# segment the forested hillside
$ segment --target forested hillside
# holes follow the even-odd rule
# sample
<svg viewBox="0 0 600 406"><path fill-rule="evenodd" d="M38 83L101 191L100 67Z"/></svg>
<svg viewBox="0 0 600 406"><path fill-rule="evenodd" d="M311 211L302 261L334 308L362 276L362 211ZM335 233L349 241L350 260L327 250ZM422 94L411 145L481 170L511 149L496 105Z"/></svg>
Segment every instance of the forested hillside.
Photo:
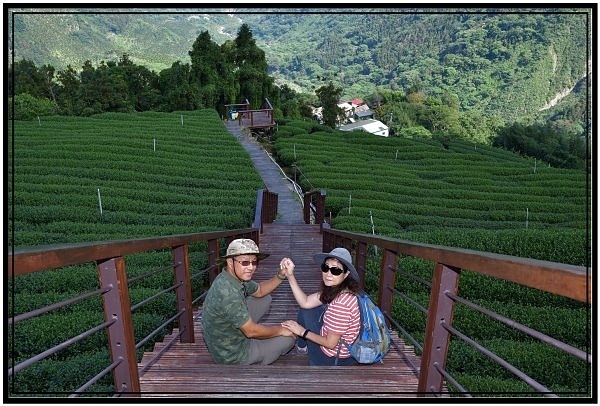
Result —
<svg viewBox="0 0 600 406"><path fill-rule="evenodd" d="M473 110L486 115L495 115L508 122L527 116L560 114L572 120L574 112L587 108L584 85L577 88L582 90L574 96L570 91L586 76L590 52L591 9L432 9L295 9L290 10L264 9L105 9L83 14L72 8L67 14L38 8L35 14L18 12L9 19L9 43L13 46L15 60L27 59L39 66L49 64L60 70L70 65L80 71L85 62L115 61L125 53L136 63L158 72L178 61L189 63L189 52L197 36L206 29L218 44L233 39L242 23L248 24L259 47L265 51L269 72L278 84L286 84L299 92L312 92L326 80L342 87L344 97L366 97L381 88L408 93L412 90L422 90L429 96L455 95L462 110ZM561 92L569 95L559 99L557 106L549 110L541 110Z"/></svg>

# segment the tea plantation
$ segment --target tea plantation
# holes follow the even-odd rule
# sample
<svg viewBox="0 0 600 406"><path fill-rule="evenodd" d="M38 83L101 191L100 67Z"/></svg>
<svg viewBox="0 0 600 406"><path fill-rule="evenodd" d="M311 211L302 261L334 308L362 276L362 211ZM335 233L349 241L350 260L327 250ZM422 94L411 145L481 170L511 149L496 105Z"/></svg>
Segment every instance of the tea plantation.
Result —
<svg viewBox="0 0 600 406"><path fill-rule="evenodd" d="M135 238L249 227L253 219L257 189L264 187L247 153L226 130L214 109L193 112L116 114L110 113L85 118L53 117L8 123L8 243L16 248L54 244ZM326 215L331 227L416 241L588 266L591 262L590 231L591 189L589 175L582 171L559 169L494 148L452 140L446 147L432 139L383 138L363 133L343 133L305 122L281 120L268 148L304 190L323 189L327 192ZM586 351L590 345L590 309L576 302L475 275L461 278L460 295ZM555 391L576 394L589 392L590 372L586 364L558 354L548 359L548 349L468 312L458 310L454 320L461 330L541 380ZM109 365L104 337L100 334L23 371L11 383L22 392L67 392L97 373L96 364ZM101 304L98 299L19 324L9 336L9 357L17 362L102 322ZM9 279L9 307L15 315L98 288L94 263ZM504 375L465 345L454 344L448 364L466 387L479 392L528 391L511 376ZM136 342L162 323L173 307L169 296L134 314ZM409 332L422 339L425 317L411 307L395 302L394 315ZM140 282L130 290L134 304L170 285L169 273ZM152 253L128 261L128 274L140 275L169 260L169 253ZM410 258L401 258L400 268L429 280L432 266ZM425 307L428 299L427 291L399 277L397 287ZM204 268L204 246L192 248L191 261L195 270ZM375 273L379 263L374 252L368 268ZM111 391L110 381L104 381L93 389ZM192 288L200 292L202 281Z"/></svg>
<svg viewBox="0 0 600 406"><path fill-rule="evenodd" d="M326 191L326 215L333 228L392 237L400 239L587 266L591 265L591 189L589 176L583 171L559 169L495 148L454 140L445 145L433 139L386 138L364 133L335 131L303 121L280 122L271 147L281 164L288 168L288 175L302 185L303 190L322 189ZM591 350L591 308L580 303L507 282L463 271L458 294L478 304L576 347ZM557 392L572 396L590 393L590 365L531 340L467 308L458 306L454 318L454 326ZM464 386L474 392L513 395L530 392L530 388L459 340L452 341L448 367ZM416 275L426 281L431 280L432 264L410 258L400 258L396 288L424 308L428 306L428 289L403 276L404 272ZM396 300L392 311L402 326L422 343L426 316L404 301ZM373 256L368 265L367 283L376 290L380 258L372 251Z"/></svg>
<svg viewBox="0 0 600 406"><path fill-rule="evenodd" d="M39 120L9 122L8 199L8 245L17 248L57 244L138 238L250 227L254 216L257 190L264 186L245 150L227 131L215 110L203 110L198 112L121 114L108 113L86 118L62 117L44 117ZM110 365L105 333L101 332L16 374L10 389L23 393L69 393L98 373L98 366ZM103 322L102 304L97 298L19 323L9 334L9 358L17 363ZM8 308L15 316L98 288L98 278L94 263L8 279ZM175 303L172 292L133 313L137 343L169 318ZM172 285L172 272L163 272L130 284L130 296L134 305ZM170 252L148 253L127 259L127 276L134 277L151 272L161 265L168 269ZM195 272L206 268L206 247L196 244L190 247L190 263ZM112 391L112 381L106 379L92 387L92 391ZM193 290L197 295L206 283L205 277L194 282ZM139 357L153 346L151 342L138 350Z"/></svg>

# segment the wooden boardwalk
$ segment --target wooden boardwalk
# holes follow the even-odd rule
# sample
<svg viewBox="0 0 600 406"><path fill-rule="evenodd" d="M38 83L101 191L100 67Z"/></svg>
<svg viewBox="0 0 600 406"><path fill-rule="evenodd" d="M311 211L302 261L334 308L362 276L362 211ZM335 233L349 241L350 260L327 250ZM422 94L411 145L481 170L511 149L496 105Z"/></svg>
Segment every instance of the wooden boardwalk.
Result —
<svg viewBox="0 0 600 406"><path fill-rule="evenodd" d="M414 355L413 348L407 345L393 332L394 346L386 356L383 363L350 367L309 367L306 355L297 354L294 349L271 365L263 366L218 365L213 362L203 341L200 320L202 312L200 308L194 321L195 343L181 343L177 341L154 363L140 375L141 396L145 398L255 398L281 397L288 398L342 398L416 397L417 375L414 368L419 366L421 360ZM280 259L286 255L296 263L296 275L304 291L308 293L316 291L320 285L321 273L312 258L315 253L322 251L322 240L318 225L290 224L275 224L266 224L260 238L260 249L272 255L261 262L255 276L258 281L270 278L277 270ZM266 324L277 324L283 320L296 318L297 306L288 283L284 283L272 293L273 299L272 310L262 322ZM140 369L177 333L176 329L172 335L166 337L162 343L156 343L153 353L145 353L139 365Z"/></svg>

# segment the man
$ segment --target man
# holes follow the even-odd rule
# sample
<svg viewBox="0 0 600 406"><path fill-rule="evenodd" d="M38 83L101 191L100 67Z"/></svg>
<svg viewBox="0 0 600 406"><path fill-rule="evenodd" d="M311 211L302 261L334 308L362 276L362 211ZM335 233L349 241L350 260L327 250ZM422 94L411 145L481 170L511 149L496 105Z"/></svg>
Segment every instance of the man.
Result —
<svg viewBox="0 0 600 406"><path fill-rule="evenodd" d="M251 279L260 260L266 258L269 254L261 253L253 239L236 239L230 243L225 256L226 266L213 282L204 301L202 312L202 322L205 342L214 361L221 364L242 364L247 365L257 363L268 366L291 349L295 342L295 334L280 325L270 326L259 324L260 319L268 313L272 298L269 294L286 279L286 273L283 267L270 279L259 283Z"/></svg>

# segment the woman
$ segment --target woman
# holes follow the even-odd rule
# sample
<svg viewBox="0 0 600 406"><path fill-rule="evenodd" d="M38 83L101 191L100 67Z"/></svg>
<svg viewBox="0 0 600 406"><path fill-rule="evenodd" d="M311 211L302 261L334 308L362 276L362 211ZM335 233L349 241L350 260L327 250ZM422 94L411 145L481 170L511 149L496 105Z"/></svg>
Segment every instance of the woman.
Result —
<svg viewBox="0 0 600 406"><path fill-rule="evenodd" d="M321 263L322 282L320 291L307 295L301 289L294 275L294 263L288 258L282 259L282 269L286 274L294 296L300 308L298 314L297 321L287 320L281 324L298 336L297 343L297 350L301 353L308 353L309 365L354 365L358 363L350 356L347 346L342 343L352 344L358 336L360 328L360 311L357 298L354 294L359 290L358 281L358 274L352 263L352 259L348 250L344 248L336 248L328 253L319 253L314 256L315 263Z"/></svg>

